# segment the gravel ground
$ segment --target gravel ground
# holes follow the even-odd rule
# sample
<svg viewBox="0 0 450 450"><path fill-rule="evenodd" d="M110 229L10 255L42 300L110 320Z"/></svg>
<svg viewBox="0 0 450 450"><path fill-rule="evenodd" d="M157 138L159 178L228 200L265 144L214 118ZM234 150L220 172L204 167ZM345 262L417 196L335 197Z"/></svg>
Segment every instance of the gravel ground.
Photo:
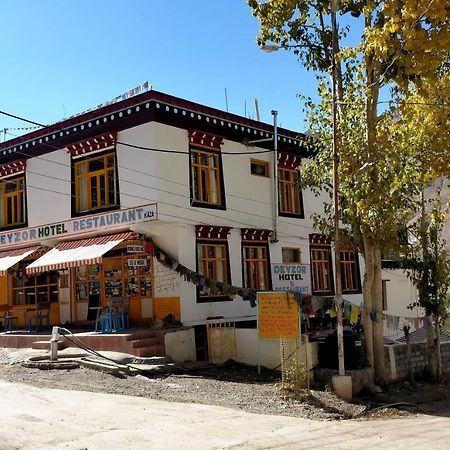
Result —
<svg viewBox="0 0 450 450"><path fill-rule="evenodd" d="M170 374L149 377L141 375L121 379L108 374L81 367L73 370L44 370L23 367L20 362L28 360L32 356L49 355L45 352L27 349L8 349L0 348L0 379L42 387L128 395L168 401L216 405L243 410L251 413L291 416L319 420L338 420L356 417L364 411L368 399L354 403L347 403L328 391L306 391L300 398L294 398L280 388L279 374L272 372L262 372L259 376L256 369L233 364L222 367L205 368ZM360 416L365 418L376 417L399 416L411 413L394 410L385 410ZM117 360L123 359L126 355L109 352L101 352L111 358ZM75 349L65 349L62 354L74 353ZM385 393L384 402L389 398Z"/></svg>

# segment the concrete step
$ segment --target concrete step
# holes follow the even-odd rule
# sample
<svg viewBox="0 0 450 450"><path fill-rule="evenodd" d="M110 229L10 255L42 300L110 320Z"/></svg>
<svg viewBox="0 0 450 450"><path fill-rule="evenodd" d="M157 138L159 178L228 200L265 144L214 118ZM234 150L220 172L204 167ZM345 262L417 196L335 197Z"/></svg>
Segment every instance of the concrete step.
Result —
<svg viewBox="0 0 450 450"><path fill-rule="evenodd" d="M146 347L163 344L163 342L160 338L156 337L148 337L150 338L141 339L137 340L129 341L128 342L132 343L132 347L135 348L139 348Z"/></svg>
<svg viewBox="0 0 450 450"><path fill-rule="evenodd" d="M127 341L133 341L143 339L150 338L158 336L158 334L153 330L147 329L149 330L143 330L135 331L126 336Z"/></svg>
<svg viewBox="0 0 450 450"><path fill-rule="evenodd" d="M160 356L164 356L165 354L165 346L163 345L155 345L151 346L138 348L135 349L134 353L136 356L143 357Z"/></svg>
<svg viewBox="0 0 450 450"><path fill-rule="evenodd" d="M37 341L33 342L32 347L33 349L50 350L50 344L51 344L50 340L45 340L47 341ZM58 344L58 350L62 350L66 348L67 348L67 344L63 341L59 341Z"/></svg>

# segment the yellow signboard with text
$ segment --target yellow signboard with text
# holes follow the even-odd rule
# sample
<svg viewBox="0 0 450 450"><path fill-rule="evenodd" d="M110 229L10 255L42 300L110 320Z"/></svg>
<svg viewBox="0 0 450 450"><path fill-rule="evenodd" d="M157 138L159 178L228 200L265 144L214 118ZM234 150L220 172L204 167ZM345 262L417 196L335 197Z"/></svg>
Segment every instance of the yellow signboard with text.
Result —
<svg viewBox="0 0 450 450"><path fill-rule="evenodd" d="M299 318L298 305L292 292L258 292L257 296L258 304L258 334L260 338L271 339L287 338L294 339L299 336Z"/></svg>

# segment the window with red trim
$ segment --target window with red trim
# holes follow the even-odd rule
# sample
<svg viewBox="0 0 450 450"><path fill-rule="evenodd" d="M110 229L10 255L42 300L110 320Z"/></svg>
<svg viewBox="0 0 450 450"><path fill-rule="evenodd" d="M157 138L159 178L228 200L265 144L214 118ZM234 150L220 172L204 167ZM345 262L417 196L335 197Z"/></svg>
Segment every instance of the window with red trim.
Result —
<svg viewBox="0 0 450 450"><path fill-rule="evenodd" d="M229 273L229 268L228 245L226 241L222 242L204 241L197 241L197 269L199 274L211 280L215 283L229 283L230 278ZM199 293L198 302L221 301L230 300L229 296L225 296L219 289L207 285L199 287Z"/></svg>
<svg viewBox="0 0 450 450"><path fill-rule="evenodd" d="M223 192L223 175L221 163L221 156L220 151L196 148L190 148L191 179L191 198L193 206L201 206L224 207L225 203Z"/></svg>
<svg viewBox="0 0 450 450"><path fill-rule="evenodd" d="M299 217L303 216L301 197L301 192L299 188L296 184L299 174L297 170L279 167L278 172L279 205L280 215L287 215Z"/></svg>
<svg viewBox="0 0 450 450"><path fill-rule="evenodd" d="M81 213L99 210L114 208L119 206L119 188L116 167L116 156L114 151L105 154L93 156L73 161L75 184L75 213Z"/></svg>
<svg viewBox="0 0 450 450"><path fill-rule="evenodd" d="M342 292L347 294L354 293L361 293L361 281L360 274L358 257L358 253L354 251L341 251L340 254L341 276L342 284Z"/></svg>
<svg viewBox="0 0 450 450"><path fill-rule="evenodd" d="M311 261L311 266L312 288L314 294L322 295L331 294L334 292L333 277L331 253L331 245L311 245L310 249Z"/></svg>
<svg viewBox="0 0 450 450"><path fill-rule="evenodd" d="M252 244L242 243L243 263L243 282L245 287L257 290L270 290L269 265L269 250L267 244Z"/></svg>

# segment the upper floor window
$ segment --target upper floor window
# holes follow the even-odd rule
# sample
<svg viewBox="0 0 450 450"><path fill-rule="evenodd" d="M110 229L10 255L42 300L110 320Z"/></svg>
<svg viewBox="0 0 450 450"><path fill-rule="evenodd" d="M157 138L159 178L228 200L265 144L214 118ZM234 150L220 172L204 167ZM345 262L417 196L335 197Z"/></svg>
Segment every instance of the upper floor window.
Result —
<svg viewBox="0 0 450 450"><path fill-rule="evenodd" d="M251 174L254 175L265 177L270 177L270 166L268 161L258 160L255 159L251 159L250 166Z"/></svg>
<svg viewBox="0 0 450 450"><path fill-rule="evenodd" d="M285 263L296 263L300 264L301 262L301 252L299 248L283 247L282 250L282 262Z"/></svg>
<svg viewBox="0 0 450 450"><path fill-rule="evenodd" d="M18 177L6 180L0 182L0 227L8 227L21 225L26 223L26 206L25 183L25 178L23 175Z"/></svg>
<svg viewBox="0 0 450 450"><path fill-rule="evenodd" d="M230 228L222 227L198 226L196 228L197 242L197 272L206 279L205 285L198 288L198 292L197 301L200 303L204 302L225 301L231 300L231 298L223 293L217 284L231 284L228 243L227 236Z"/></svg>
<svg viewBox="0 0 450 450"><path fill-rule="evenodd" d="M342 292L346 294L355 293L361 293L361 283L359 266L358 255L357 251L341 251L340 254L341 274L342 286Z"/></svg>
<svg viewBox="0 0 450 450"><path fill-rule="evenodd" d="M297 185L299 174L298 167L301 161L299 157L284 153L279 153L278 158L278 180L279 202L279 213L284 216L304 218L301 191Z"/></svg>
<svg viewBox="0 0 450 450"><path fill-rule="evenodd" d="M190 131L189 135L190 143L191 197L192 206L200 206L225 209L225 197L220 147L223 140L212 135L196 131Z"/></svg>
<svg viewBox="0 0 450 450"><path fill-rule="evenodd" d="M99 156L93 156L89 158L74 162L75 186L75 213L81 213L87 211L92 211L106 209L119 206L119 195L116 165L116 159L115 152L110 152Z"/></svg>

